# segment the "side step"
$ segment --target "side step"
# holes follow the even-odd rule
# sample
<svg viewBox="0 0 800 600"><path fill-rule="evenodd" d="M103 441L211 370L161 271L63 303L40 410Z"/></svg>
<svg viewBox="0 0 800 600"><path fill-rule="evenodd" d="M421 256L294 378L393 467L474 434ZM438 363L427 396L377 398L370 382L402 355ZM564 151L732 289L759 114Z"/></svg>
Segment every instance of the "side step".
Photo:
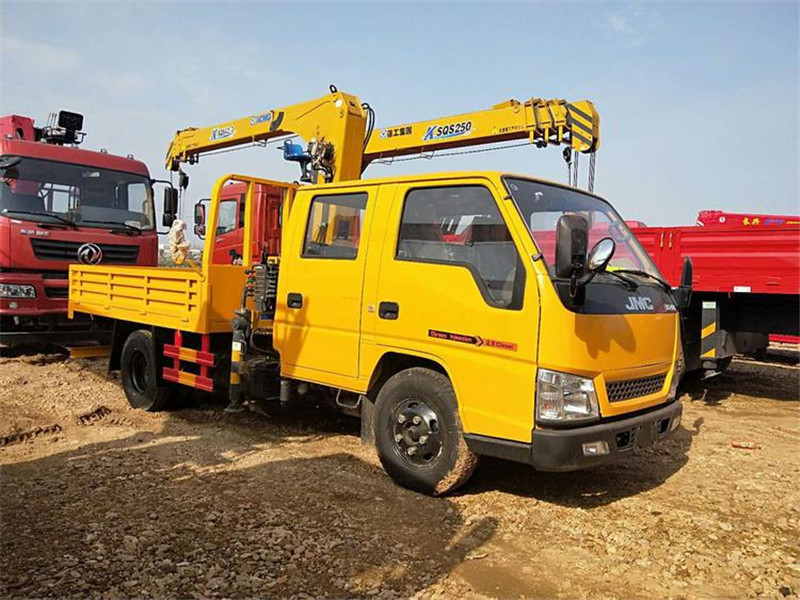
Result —
<svg viewBox="0 0 800 600"><path fill-rule="evenodd" d="M164 367L162 373L165 380L177 383L209 392L214 392L213 380L209 375L209 371L214 365L214 355L210 350L210 334L201 334L201 350L184 347L181 331L175 331L174 338L174 344L165 344L163 353L165 357L174 359L172 367ZM200 365L200 374L195 374L181 370L181 362L190 363Z"/></svg>

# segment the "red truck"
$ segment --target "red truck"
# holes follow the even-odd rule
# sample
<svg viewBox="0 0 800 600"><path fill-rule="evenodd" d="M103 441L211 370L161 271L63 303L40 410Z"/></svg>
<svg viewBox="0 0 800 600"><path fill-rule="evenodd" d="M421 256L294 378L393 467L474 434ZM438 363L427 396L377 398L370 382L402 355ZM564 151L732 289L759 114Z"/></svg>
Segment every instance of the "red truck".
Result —
<svg viewBox="0 0 800 600"><path fill-rule="evenodd" d="M217 264L232 264L240 260L243 246L243 237L246 183L233 182L225 186L222 192L217 227L215 232L216 238L212 263ZM280 256L281 229L280 218L281 213L282 189L275 187L258 185L253 189L256 209L254 215L256 229L259 233L254 238L253 257L259 262L263 256ZM202 199L195 206L195 220L194 233L203 240L207 233L204 225L206 220L205 213L209 199Z"/></svg>
<svg viewBox="0 0 800 600"><path fill-rule="evenodd" d="M759 355L767 348L769 335L797 337L800 333L800 216L753 214L736 214L717 211L701 211L694 226L666 227L648 227L636 222L628 222L632 230L668 282L677 286L685 256L691 257L694 271L692 302L683 315L684 356L687 371L723 371L735 354Z"/></svg>
<svg viewBox="0 0 800 600"><path fill-rule="evenodd" d="M0 343L11 344L21 341L46 341L67 343L87 339L104 339L108 333L100 323L92 321L71 321L67 317L69 263L155 265L158 259L153 184L145 164L132 158L112 155L103 150L89 151L76 147L84 138L82 114L62 111L43 128L36 127L32 118L16 115L0 116L0 298ZM177 209L177 192L169 186L165 195L165 225L171 223Z"/></svg>

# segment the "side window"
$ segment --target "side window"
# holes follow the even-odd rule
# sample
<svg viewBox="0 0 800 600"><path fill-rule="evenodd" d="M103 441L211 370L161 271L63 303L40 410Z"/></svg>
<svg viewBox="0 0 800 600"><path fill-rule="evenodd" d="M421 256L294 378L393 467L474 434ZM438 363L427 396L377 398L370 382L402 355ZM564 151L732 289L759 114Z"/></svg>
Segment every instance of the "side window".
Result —
<svg viewBox="0 0 800 600"><path fill-rule="evenodd" d="M219 210L219 214L217 222L216 233L217 236L227 233L236 229L238 225L238 211L237 202L235 199L220 201Z"/></svg>
<svg viewBox="0 0 800 600"><path fill-rule="evenodd" d="M127 189L128 206L127 210L132 213L129 220L139 222L139 227L150 228L154 225L150 189L145 183L136 183L126 183L124 187Z"/></svg>
<svg viewBox="0 0 800 600"><path fill-rule="evenodd" d="M357 256L367 199L367 193L355 193L320 196L316 196L312 201L310 209L302 255L307 258L322 258L354 260Z"/></svg>
<svg viewBox="0 0 800 600"><path fill-rule="evenodd" d="M415 189L409 191L405 198L396 253L396 259L452 265L469 268L486 302L495 307L515 309L521 308L525 273L515 246L492 195L486 187L473 185Z"/></svg>

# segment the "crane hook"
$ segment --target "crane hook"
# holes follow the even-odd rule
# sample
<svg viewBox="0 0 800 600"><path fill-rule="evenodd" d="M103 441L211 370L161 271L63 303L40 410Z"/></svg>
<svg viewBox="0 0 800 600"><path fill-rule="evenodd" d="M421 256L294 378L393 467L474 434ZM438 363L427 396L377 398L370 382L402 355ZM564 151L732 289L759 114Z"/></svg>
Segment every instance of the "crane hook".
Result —
<svg viewBox="0 0 800 600"><path fill-rule="evenodd" d="M562 155L564 159L567 166L568 178L568 185L572 185L572 151L570 147L565 147L563 150Z"/></svg>

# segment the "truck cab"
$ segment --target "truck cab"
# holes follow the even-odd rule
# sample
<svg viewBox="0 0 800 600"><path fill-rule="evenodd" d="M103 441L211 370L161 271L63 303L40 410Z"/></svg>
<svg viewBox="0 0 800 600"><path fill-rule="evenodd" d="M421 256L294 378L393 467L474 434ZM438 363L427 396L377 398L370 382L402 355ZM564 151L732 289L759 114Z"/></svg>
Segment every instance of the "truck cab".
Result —
<svg viewBox="0 0 800 600"><path fill-rule="evenodd" d="M274 329L274 346L281 359L281 376L357 392L376 404L370 421L384 465L398 480L417 489L434 491L458 462L458 451L443 463L442 455L452 451L454 433L459 427L468 452L514 459L544 470L570 470L595 465L667 436L680 423L681 409L675 398L680 369L679 317L672 295L657 281L658 271L612 206L594 194L522 176L493 173L432 175L299 189L285 230ZM612 240L612 256L605 266L576 290L558 269L559 224L565 215L579 215L588 222L588 248ZM387 398L383 391L394 376L411 368L426 369L442 378L411 382ZM455 425L447 410L455 408L459 422ZM441 400L452 392L453 407Z"/></svg>
<svg viewBox="0 0 800 600"><path fill-rule="evenodd" d="M213 264L241 264L244 242L246 198L247 185L241 182L231 181L222 188L219 207L219 215L212 234L215 238L214 251L212 260ZM254 262L258 262L263 254L276 257L280 254L281 232L281 218L280 213L282 196L281 189L274 186L256 185L254 191L254 200L256 207L254 215L255 231L252 251ZM205 221L210 199L206 198L195 203L195 219L194 232L201 240L205 240L207 233Z"/></svg>
<svg viewBox="0 0 800 600"><path fill-rule="evenodd" d="M157 240L152 182L146 166L137 160L75 147L81 138L82 116L63 112L59 122L44 128L36 128L32 119L16 115L0 117L0 292L0 337L3 344L32 339L67 343L84 339L104 339L105 333L89 320L71 321L67 318L68 288L68 266L73 263L147 265L157 265Z"/></svg>

